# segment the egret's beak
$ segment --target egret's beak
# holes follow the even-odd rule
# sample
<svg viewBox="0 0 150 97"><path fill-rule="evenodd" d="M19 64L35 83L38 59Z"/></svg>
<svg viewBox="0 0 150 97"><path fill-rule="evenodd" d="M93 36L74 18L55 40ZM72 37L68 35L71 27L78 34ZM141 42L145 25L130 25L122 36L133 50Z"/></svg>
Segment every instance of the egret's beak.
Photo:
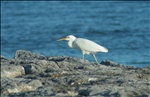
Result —
<svg viewBox="0 0 150 97"><path fill-rule="evenodd" d="M56 41L58 41L67 40L66 36L65 38L61 38Z"/></svg>

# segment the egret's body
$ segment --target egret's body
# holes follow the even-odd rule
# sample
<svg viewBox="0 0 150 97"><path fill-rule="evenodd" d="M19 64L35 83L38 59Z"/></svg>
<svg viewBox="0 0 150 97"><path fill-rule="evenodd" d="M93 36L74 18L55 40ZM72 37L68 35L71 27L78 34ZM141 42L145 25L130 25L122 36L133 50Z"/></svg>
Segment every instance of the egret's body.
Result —
<svg viewBox="0 0 150 97"><path fill-rule="evenodd" d="M92 54L97 63L98 63L97 59L95 55L95 53L100 52L108 52L108 49L90 40L82 38L76 38L75 36L71 35L67 36L66 38L62 38L57 41L64 40L68 40L68 43L69 47L80 50L81 51L83 56L82 57L84 61L84 54Z"/></svg>

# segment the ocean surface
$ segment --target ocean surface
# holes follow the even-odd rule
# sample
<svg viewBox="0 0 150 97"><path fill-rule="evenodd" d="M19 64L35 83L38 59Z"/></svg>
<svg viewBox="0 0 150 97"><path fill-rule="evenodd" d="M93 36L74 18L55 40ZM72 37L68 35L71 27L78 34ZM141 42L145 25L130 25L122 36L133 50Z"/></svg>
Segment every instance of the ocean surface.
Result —
<svg viewBox="0 0 150 97"><path fill-rule="evenodd" d="M46 56L70 56L75 57L82 58L81 52L77 50L71 49L68 46L67 41L58 42L57 39L64 37L71 34L77 37L86 38L91 40L109 49L109 53L97 53L96 55L99 62L103 60L109 60L117 62L124 65L142 67L150 66L150 1L1 1L1 55L7 58L13 58L16 51L19 50L28 50ZM90 61L95 62L94 58L90 55L85 55L85 59Z"/></svg>

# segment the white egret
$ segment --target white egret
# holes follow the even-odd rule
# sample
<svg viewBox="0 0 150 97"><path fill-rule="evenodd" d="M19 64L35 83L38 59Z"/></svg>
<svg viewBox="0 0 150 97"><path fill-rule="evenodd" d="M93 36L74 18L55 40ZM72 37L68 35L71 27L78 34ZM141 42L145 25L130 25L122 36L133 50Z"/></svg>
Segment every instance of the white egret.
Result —
<svg viewBox="0 0 150 97"><path fill-rule="evenodd" d="M68 44L70 48L72 48L80 50L82 53L82 57L84 61L84 54L92 54L92 55L94 58L97 64L99 64L95 55L97 52L108 52L108 49L90 40L82 38L76 38L75 36L71 35L68 36L64 38L60 38L60 39L56 41L67 40L68 40Z"/></svg>

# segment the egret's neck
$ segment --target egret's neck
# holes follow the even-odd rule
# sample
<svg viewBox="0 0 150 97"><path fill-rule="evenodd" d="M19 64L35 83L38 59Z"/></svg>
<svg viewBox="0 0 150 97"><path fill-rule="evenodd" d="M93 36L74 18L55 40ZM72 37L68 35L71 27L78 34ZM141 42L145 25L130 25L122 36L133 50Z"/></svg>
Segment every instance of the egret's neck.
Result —
<svg viewBox="0 0 150 97"><path fill-rule="evenodd" d="M72 46L73 41L68 41L68 44L70 48L73 48L73 44Z"/></svg>
<svg viewBox="0 0 150 97"><path fill-rule="evenodd" d="M73 48L73 42L77 39L75 38L71 39L68 41L68 43L69 47L72 48Z"/></svg>

